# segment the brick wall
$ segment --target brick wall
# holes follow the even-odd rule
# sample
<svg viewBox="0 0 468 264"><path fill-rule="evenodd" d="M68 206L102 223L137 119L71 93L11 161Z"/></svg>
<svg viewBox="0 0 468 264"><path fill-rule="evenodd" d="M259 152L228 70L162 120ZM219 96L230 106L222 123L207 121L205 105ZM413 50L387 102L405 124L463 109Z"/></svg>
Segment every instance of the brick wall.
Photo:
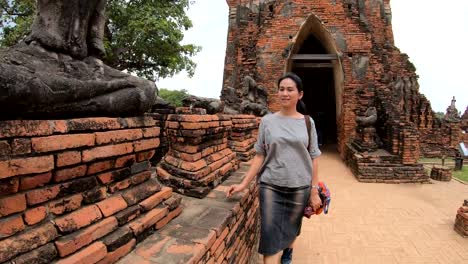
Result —
<svg viewBox="0 0 468 264"><path fill-rule="evenodd" d="M63 120L30 120L0 121L0 263L10 260L14 263L49 263L56 259L60 263L81 263L85 258L87 263L111 263L126 254L141 240L156 229L161 228L181 212L180 198L173 196L171 188L163 187L154 179L155 173L150 170L150 160L159 146L161 129L152 117L134 117L132 118L90 118Z"/></svg>
<svg viewBox="0 0 468 264"><path fill-rule="evenodd" d="M467 238L468 236L468 200L464 200L464 202L460 208L458 209L456 217L454 226L454 230L462 236L462 237Z"/></svg>
<svg viewBox="0 0 468 264"><path fill-rule="evenodd" d="M429 183L429 177L425 172L422 164L404 164L402 161L400 156L392 154L382 150L371 153L363 152L365 153L360 153L349 143L347 146L346 158L346 162L355 176L360 182L379 183Z"/></svg>
<svg viewBox="0 0 468 264"><path fill-rule="evenodd" d="M421 148L422 156L427 157L455 157L458 150L458 144L463 141L463 135L459 123L454 123L437 121L434 126L428 129L420 129L421 137Z"/></svg>
<svg viewBox="0 0 468 264"><path fill-rule="evenodd" d="M434 115L429 102L419 91L416 70L406 54L401 53L394 44L391 20L390 1L308 0L281 1L277 0L259 1L227 0L230 10L229 18L228 41L226 53L223 90L232 86L240 95L242 86L242 80L245 75L253 76L258 84L267 88L269 94L268 105L270 110L275 111L279 109L276 95L276 80L291 66L290 57L297 53L303 40L310 34L314 34L328 51L340 57L334 67L335 77L337 113L337 139L339 152L345 158L346 144L360 137L356 129L356 116L362 115L369 106L377 106L379 120L376 128L385 149L391 153L400 156L405 163L415 163L421 152L425 153L426 146L420 146L420 140L431 137ZM404 131L392 128L396 124L400 127L405 127Z"/></svg>
<svg viewBox="0 0 468 264"><path fill-rule="evenodd" d="M258 186L252 182L248 189L230 198L226 198L226 192L231 184L239 183L245 175L248 168L246 164L242 163L239 169L224 182L212 190L203 199L184 197L182 204L184 208L182 214L168 224L160 231L136 246L135 250L122 259L119 263L126 264L155 262L160 263L253 263L258 256L256 245L259 237L259 215Z"/></svg>
<svg viewBox="0 0 468 264"><path fill-rule="evenodd" d="M231 117L232 125L233 125L232 130L229 134L228 141L229 147L237 154L237 158L242 161L249 161L255 154L254 145L257 139L257 131L259 125L256 116L246 115L235 115Z"/></svg>
<svg viewBox="0 0 468 264"><path fill-rule="evenodd" d="M169 149L165 156L157 166L158 177L161 182L169 186L173 187L175 191L190 196L202 198L206 195L215 187L228 177L233 170L237 169L238 163L236 155L228 146L228 136L232 129L232 124L231 117L227 115L174 114L168 116L166 123L166 128L169 144ZM199 111L196 108L192 111Z"/></svg>

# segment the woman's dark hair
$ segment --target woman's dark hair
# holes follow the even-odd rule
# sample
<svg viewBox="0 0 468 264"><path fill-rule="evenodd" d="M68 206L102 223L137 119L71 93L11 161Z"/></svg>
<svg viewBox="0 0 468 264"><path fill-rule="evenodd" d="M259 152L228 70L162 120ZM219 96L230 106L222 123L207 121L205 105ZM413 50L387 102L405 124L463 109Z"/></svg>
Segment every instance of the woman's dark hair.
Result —
<svg viewBox="0 0 468 264"><path fill-rule="evenodd" d="M300 77L294 73L290 72L288 72L281 77L280 77L277 83L278 88L280 83L280 82L285 79L289 79L288 78L295 82L297 88L299 92L303 91L303 86L302 81Z"/></svg>
<svg viewBox="0 0 468 264"><path fill-rule="evenodd" d="M285 79L290 79L295 83L297 88L299 92L303 92L303 85L302 81L300 77L294 73L290 72L288 72L279 78L277 84L278 88L281 81ZM306 115L307 113L307 111L305 103L301 100L298 101L296 106L296 110L302 114Z"/></svg>

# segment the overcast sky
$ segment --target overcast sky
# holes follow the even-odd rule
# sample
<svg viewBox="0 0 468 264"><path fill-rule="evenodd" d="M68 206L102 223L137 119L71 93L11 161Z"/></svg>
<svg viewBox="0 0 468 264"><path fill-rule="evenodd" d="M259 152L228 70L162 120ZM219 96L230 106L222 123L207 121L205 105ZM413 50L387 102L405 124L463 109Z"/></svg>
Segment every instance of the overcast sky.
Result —
<svg viewBox="0 0 468 264"><path fill-rule="evenodd" d="M468 62L468 0L391 0L393 30L397 47L403 52L408 54L411 60L416 67L419 77L420 91L429 99L434 110L444 112L449 105L453 96L457 98L456 107L463 113L468 104L468 67L464 64ZM193 28L186 32L184 42L191 43L202 46L202 50L194 59L197 64L197 69L193 78L188 78L184 72L171 78L157 81L158 87L174 90L186 89L191 94L204 97L219 98L221 93L228 22L228 8L225 0L197 0L189 9L188 14L194 24Z"/></svg>

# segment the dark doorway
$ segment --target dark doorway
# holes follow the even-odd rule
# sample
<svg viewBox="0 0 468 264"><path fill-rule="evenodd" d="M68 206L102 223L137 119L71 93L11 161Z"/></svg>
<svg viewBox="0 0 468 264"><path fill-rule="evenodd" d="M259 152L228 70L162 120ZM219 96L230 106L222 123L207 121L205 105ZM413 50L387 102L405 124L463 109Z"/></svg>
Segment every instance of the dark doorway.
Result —
<svg viewBox="0 0 468 264"><path fill-rule="evenodd" d="M319 55L317 59L294 61L292 71L302 78L304 86L304 95L303 99L307 107L308 114L311 115L315 122L320 145L337 144L336 106L335 95L335 82L331 60L327 59L322 59ZM310 35L304 42L297 54L327 54L328 52L314 36Z"/></svg>

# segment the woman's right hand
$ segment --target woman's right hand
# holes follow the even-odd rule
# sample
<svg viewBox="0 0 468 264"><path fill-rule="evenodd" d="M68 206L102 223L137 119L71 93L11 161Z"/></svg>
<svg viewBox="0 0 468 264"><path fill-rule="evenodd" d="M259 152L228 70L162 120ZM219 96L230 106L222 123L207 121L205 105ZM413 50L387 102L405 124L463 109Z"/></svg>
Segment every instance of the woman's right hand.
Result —
<svg viewBox="0 0 468 264"><path fill-rule="evenodd" d="M233 184L235 185L231 185L227 193L227 197L230 197L236 193L240 192L246 188L246 186L242 184Z"/></svg>

